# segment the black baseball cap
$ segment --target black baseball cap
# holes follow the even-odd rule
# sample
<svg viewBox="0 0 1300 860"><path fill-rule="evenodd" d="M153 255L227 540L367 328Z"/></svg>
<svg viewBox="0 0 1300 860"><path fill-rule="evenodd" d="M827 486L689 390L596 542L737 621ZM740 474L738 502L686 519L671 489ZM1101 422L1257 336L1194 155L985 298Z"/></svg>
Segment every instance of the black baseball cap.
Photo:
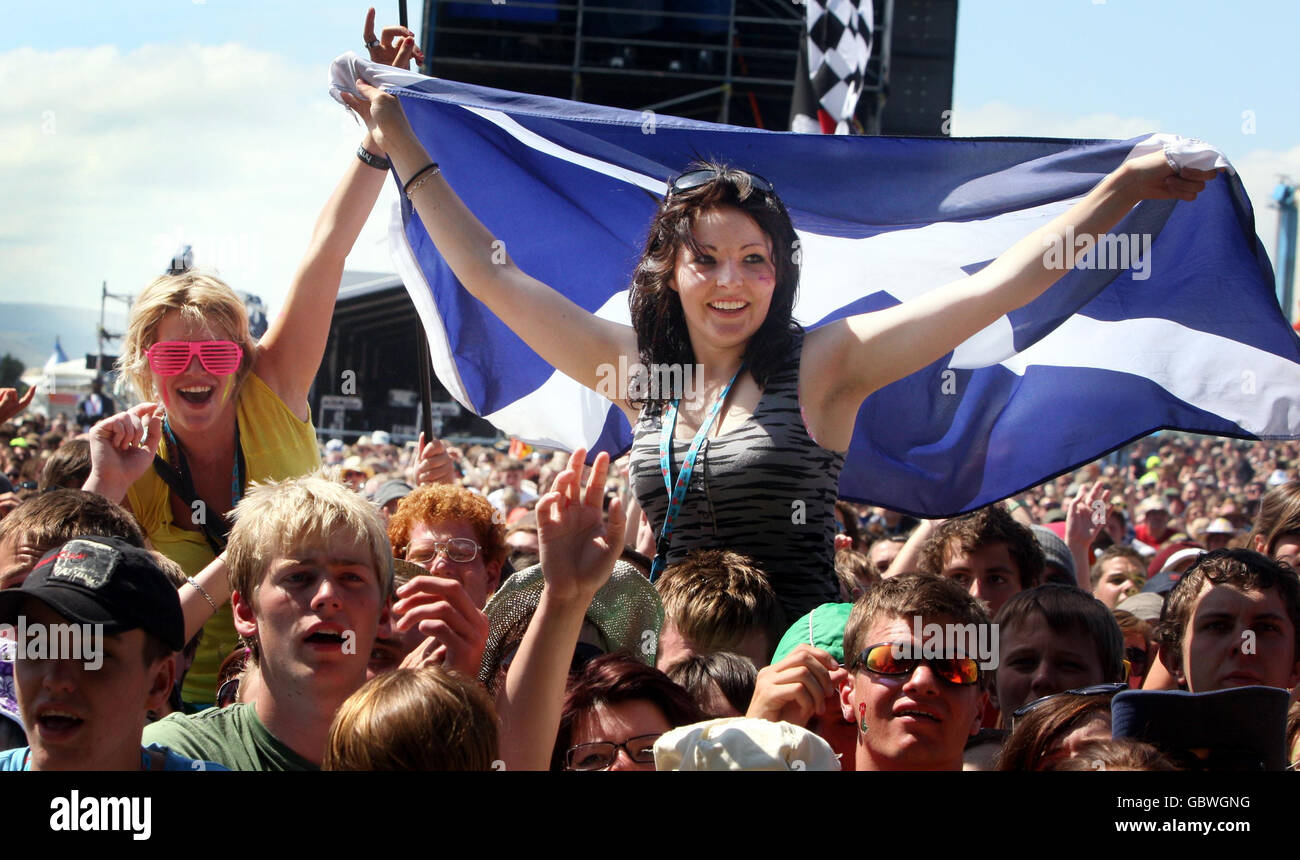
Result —
<svg viewBox="0 0 1300 860"><path fill-rule="evenodd" d="M106 633L113 634L139 628L160 638L174 650L182 650L185 644L184 620L177 591L150 552L114 537L80 536L41 557L20 588L0 591L0 623L14 623L24 598L35 598L58 613L78 623L102 624Z"/></svg>

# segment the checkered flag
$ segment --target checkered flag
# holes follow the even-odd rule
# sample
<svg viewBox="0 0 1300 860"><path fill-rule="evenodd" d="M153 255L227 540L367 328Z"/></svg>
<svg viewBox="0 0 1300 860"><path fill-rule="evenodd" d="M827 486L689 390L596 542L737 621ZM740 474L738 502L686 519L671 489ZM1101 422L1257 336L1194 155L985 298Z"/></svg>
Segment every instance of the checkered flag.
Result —
<svg viewBox="0 0 1300 860"><path fill-rule="evenodd" d="M849 133L851 120L861 92L873 38L873 0L803 0L805 5L807 38L801 46L791 113L791 131L809 133Z"/></svg>

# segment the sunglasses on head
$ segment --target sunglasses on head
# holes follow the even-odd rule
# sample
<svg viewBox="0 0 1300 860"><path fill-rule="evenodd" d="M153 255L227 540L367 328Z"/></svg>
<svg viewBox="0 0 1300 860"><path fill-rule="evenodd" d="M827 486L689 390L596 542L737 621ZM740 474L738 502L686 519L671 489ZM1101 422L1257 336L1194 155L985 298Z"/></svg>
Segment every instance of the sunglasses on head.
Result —
<svg viewBox="0 0 1300 860"><path fill-rule="evenodd" d="M669 195L689 191L707 184L726 174L713 168L703 168L686 172L677 177L670 186ZM774 188L770 182L759 175L746 171L732 169L729 173L733 172L742 173L749 177L752 187L757 191L768 194L775 194Z"/></svg>
<svg viewBox="0 0 1300 860"><path fill-rule="evenodd" d="M947 683L958 686L969 686L977 683L979 679L979 664L975 658L956 656L948 657L920 658L908 656L914 647L906 643L881 643L865 648L849 668L854 671L860 665L872 673L885 676L910 676L919 664L925 663L935 675Z"/></svg>
<svg viewBox="0 0 1300 860"><path fill-rule="evenodd" d="M196 354L205 371L218 376L233 374L239 369L243 354L242 348L234 342L225 340L177 341L156 343L146 351L150 368L160 376L174 376L184 371Z"/></svg>

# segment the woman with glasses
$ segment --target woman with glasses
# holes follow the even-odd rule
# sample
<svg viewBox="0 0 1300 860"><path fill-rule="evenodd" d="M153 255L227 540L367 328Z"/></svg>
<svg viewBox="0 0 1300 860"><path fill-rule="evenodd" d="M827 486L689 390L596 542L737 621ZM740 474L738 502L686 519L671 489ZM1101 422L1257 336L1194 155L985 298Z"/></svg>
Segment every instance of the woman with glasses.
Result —
<svg viewBox="0 0 1300 860"><path fill-rule="evenodd" d="M660 736L671 729L704 720L705 716L688 693L660 671L635 658L614 654L593 658L568 684L552 761L552 770L654 770L653 746Z"/></svg>
<svg viewBox="0 0 1300 860"><path fill-rule="evenodd" d="M306 398L323 355L344 263L387 177L388 163L380 143L368 133L318 219L309 248L292 282L284 308L259 342L252 339L246 307L230 287L215 277L191 271L157 278L133 303L119 365L144 402L95 424L90 433L92 469L84 488L129 507L154 547L181 565L194 588L182 590L182 598L201 601L216 613L205 625L203 643L185 683L184 698L193 703L213 703L220 662L237 644L226 591L218 577L205 577L206 589L194 579L222 550L229 527L226 517L252 482L293 477L317 469L320 458ZM416 53L413 34L401 28L385 28L383 42L374 39L372 20L366 26L373 61L405 67Z"/></svg>
<svg viewBox="0 0 1300 860"><path fill-rule="evenodd" d="M1188 169L1176 176L1162 152L1132 160L1107 177L1075 207L1018 243L978 273L897 306L832 322L807 333L791 318L798 286L800 253L791 219L770 182L751 173L711 163L690 170L673 180L649 228L647 243L631 278L631 327L599 318L502 258L500 244L457 197L411 129L395 96L357 81L360 97L344 95L388 152L423 225L462 285L556 369L617 402L634 428L631 481L657 536L656 573L696 548L728 548L747 553L765 569L791 619L838 595L832 555L836 488L860 406L869 394L933 362L1005 314L1035 299L1065 273L1044 258L1044 247L1069 237L1106 232L1143 199L1193 199L1215 173ZM645 372L609 391L610 368L640 366Z"/></svg>

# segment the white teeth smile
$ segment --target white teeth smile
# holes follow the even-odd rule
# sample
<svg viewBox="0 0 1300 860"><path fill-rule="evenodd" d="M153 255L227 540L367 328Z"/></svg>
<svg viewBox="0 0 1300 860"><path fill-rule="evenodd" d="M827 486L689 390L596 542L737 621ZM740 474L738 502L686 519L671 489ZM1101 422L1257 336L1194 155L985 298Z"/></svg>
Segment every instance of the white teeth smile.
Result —
<svg viewBox="0 0 1300 860"><path fill-rule="evenodd" d="M191 387L186 387L178 389L182 392L198 394L206 393L212 389L208 386L193 386Z"/></svg>
<svg viewBox="0 0 1300 860"><path fill-rule="evenodd" d="M74 714L58 710L51 709L43 712L41 715L42 718L49 717L59 717L71 719L80 719Z"/></svg>
<svg viewBox="0 0 1300 860"><path fill-rule="evenodd" d="M723 310L735 310L743 308L747 306L747 302L739 301L727 301L725 302L714 302L710 303L710 306L716 309Z"/></svg>

